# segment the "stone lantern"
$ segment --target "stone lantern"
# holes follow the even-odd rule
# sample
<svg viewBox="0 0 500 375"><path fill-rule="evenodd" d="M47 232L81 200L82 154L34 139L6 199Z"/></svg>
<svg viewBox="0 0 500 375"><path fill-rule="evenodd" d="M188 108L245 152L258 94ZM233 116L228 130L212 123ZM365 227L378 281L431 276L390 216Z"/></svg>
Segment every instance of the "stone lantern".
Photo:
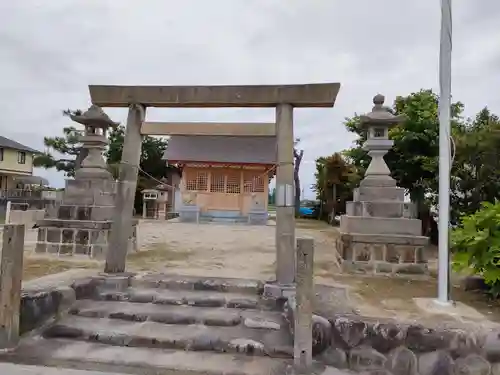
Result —
<svg viewBox="0 0 500 375"><path fill-rule="evenodd" d="M106 113L99 106L93 105L81 115L70 115L71 119L85 127L84 133L80 138L82 145L82 151L77 160L83 159L80 163L76 162L75 178L67 180L61 203L46 213L48 217L38 222L38 237L35 252L40 253L49 253L67 256L74 255L84 255L94 258L104 258L108 248L108 242L114 206L115 184L111 174L108 170L102 154L107 144L107 132L109 128L116 128L119 124L112 121ZM137 251L137 221L133 220L131 233L123 233L128 239L128 251Z"/></svg>
<svg viewBox="0 0 500 375"><path fill-rule="evenodd" d="M416 218L416 211L413 204L405 201L405 189L396 186L396 181L392 178L384 157L394 144L387 136L390 128L404 121L404 116L394 116L384 105L384 96L376 95L373 100L374 106L371 112L361 117L361 124L367 132L367 139L363 146L371 158L371 162L359 187L353 192L353 201L346 203L346 215L341 216L340 225L340 236L337 242L337 248L343 260L342 265L344 271L352 272L392 274L422 274L427 272L427 263L424 257L424 250L428 243L428 238L421 235L421 221Z"/></svg>
<svg viewBox="0 0 500 375"><path fill-rule="evenodd" d="M119 124L112 121L106 113L99 106L93 105L82 115L69 115L72 120L85 126L84 134L79 139L82 144L82 154L86 156L78 167L75 172L75 179L87 178L97 178L112 179L111 173L108 170L102 154L108 144L107 135L108 128L116 129Z"/></svg>
<svg viewBox="0 0 500 375"><path fill-rule="evenodd" d="M396 116L389 112L388 108L383 106L385 99L383 95L377 94L373 100L374 106L371 112L365 115L361 116L361 124L367 133L367 139L363 145L363 148L368 151L368 155L372 158L363 180L362 180L359 186L373 187L396 186L396 182L390 175L390 171L384 159L384 157L393 145L393 141L388 138L389 129L405 120L404 116Z"/></svg>

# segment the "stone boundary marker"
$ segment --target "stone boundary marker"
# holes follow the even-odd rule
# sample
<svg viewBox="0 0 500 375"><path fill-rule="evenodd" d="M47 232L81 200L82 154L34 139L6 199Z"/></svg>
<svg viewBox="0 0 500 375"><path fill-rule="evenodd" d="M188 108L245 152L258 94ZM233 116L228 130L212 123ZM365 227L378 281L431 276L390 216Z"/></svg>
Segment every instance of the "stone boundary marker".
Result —
<svg viewBox="0 0 500 375"><path fill-rule="evenodd" d="M0 349L11 349L15 347L19 340L19 332L20 316L19 312L21 296L21 291L23 268L24 237L25 233L25 224L17 224L15 225L5 225L3 228L3 236L2 251L0 259Z"/></svg>

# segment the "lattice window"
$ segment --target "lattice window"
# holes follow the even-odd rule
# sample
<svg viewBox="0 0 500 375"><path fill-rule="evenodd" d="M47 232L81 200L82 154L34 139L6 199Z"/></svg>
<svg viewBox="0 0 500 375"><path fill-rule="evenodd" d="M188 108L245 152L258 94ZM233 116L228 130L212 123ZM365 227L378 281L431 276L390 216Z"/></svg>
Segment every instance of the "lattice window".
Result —
<svg viewBox="0 0 500 375"><path fill-rule="evenodd" d="M220 193L224 193L225 191L225 175L223 171L216 170L212 170L211 175L211 180L210 191L213 192Z"/></svg>
<svg viewBox="0 0 500 375"><path fill-rule="evenodd" d="M256 175L253 181L253 192L264 192L264 179L262 175L263 174Z"/></svg>
<svg viewBox="0 0 500 375"><path fill-rule="evenodd" d="M208 173L205 171L190 171L188 170L186 174L186 191L206 191L208 187Z"/></svg>
<svg viewBox="0 0 500 375"><path fill-rule="evenodd" d="M244 193L259 192L264 192L264 177L260 174L253 172L246 172L244 175Z"/></svg>
<svg viewBox="0 0 500 375"><path fill-rule="evenodd" d="M229 193L236 194L240 194L241 192L241 186L240 173L239 173L232 171L228 173L226 187L226 192Z"/></svg>

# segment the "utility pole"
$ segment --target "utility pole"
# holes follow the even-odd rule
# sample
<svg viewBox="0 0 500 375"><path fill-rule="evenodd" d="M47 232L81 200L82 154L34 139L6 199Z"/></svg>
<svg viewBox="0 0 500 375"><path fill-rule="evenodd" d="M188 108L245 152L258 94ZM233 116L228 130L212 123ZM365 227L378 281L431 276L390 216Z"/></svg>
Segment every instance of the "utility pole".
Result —
<svg viewBox="0 0 500 375"><path fill-rule="evenodd" d="M449 227L450 205L449 193L450 189L451 151L450 145L451 129L450 119L451 103L451 67L452 45L452 21L451 0L441 0L441 27L440 48L439 71L440 94L439 103L439 212L438 275L438 297L436 302L443 305L449 304L449 275L450 271L449 250Z"/></svg>

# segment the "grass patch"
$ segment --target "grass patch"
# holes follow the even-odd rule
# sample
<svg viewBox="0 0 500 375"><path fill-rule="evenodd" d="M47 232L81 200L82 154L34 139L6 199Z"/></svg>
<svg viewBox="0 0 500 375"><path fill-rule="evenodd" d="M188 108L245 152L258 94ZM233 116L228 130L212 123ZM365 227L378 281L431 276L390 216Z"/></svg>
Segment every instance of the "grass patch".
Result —
<svg viewBox="0 0 500 375"><path fill-rule="evenodd" d="M72 269L91 269L96 267L96 263L90 262L79 262L58 260L48 259L32 259L25 257L23 267L23 280L30 280L44 276L58 273L66 271Z"/></svg>
<svg viewBox="0 0 500 375"><path fill-rule="evenodd" d="M297 218L296 221L296 228L305 229L315 229L319 230L324 229L334 229L334 227L323 221L312 219L307 219Z"/></svg>
<svg viewBox="0 0 500 375"><path fill-rule="evenodd" d="M422 280L415 280L399 278L383 277L358 277L351 275L336 275L335 280L347 285L354 287L356 293L360 295L363 300L374 306L383 307L383 300L396 300L401 301L401 306L413 306L412 298L435 298L437 295L437 280L433 278ZM455 301L459 301L473 307L493 321L500 322L500 300L492 300L482 293L476 292L464 291L458 283L451 286L451 299Z"/></svg>
<svg viewBox="0 0 500 375"><path fill-rule="evenodd" d="M185 250L174 249L170 247L165 243L157 243L149 246L147 250L145 250L133 253L127 256L127 264L136 269L141 270L154 270L159 268L168 267L170 262L183 261L187 260L192 254L192 252Z"/></svg>

